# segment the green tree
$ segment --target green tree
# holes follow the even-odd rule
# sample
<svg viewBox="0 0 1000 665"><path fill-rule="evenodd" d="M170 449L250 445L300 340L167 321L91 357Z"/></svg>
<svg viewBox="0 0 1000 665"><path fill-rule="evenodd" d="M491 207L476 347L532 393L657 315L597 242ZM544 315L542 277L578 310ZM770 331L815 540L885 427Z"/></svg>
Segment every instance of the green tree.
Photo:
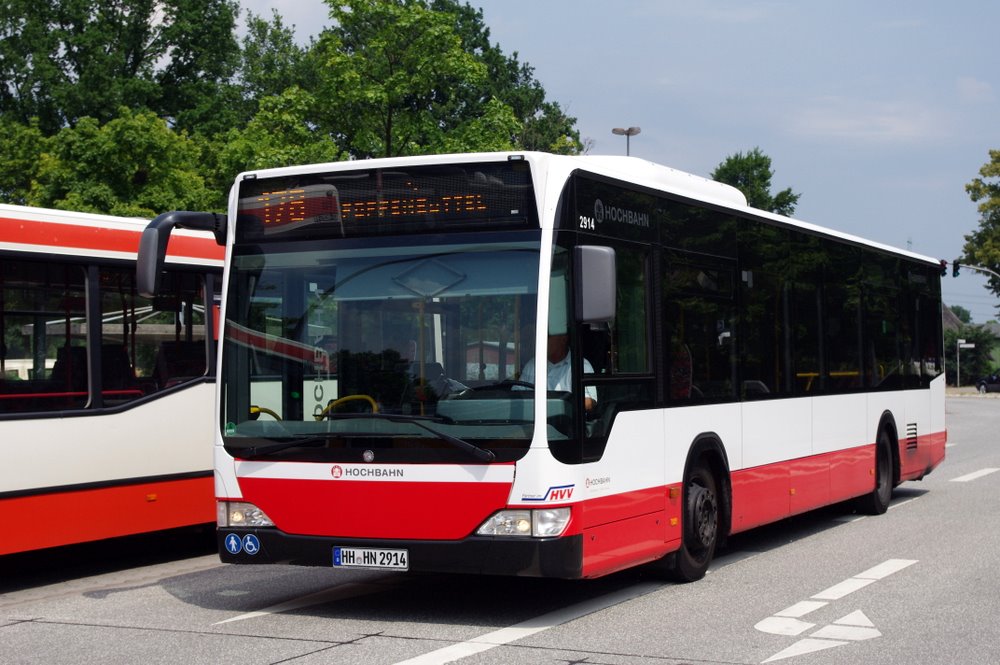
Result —
<svg viewBox="0 0 1000 665"><path fill-rule="evenodd" d="M440 152L472 119L458 100L469 96L462 88L485 85L488 68L463 48L450 14L431 10L424 0L329 0L331 17L335 25L320 36L313 52L319 63L320 81L316 95L323 103L321 122L351 156L361 158ZM495 146L498 137L487 137L487 142ZM447 99L442 99L442 91L450 91Z"/></svg>
<svg viewBox="0 0 1000 665"><path fill-rule="evenodd" d="M979 228L971 234L966 235L962 261L987 268L1000 274L1000 150L989 150L990 160L979 169L979 176L966 185L966 190L972 200L977 203L980 215ZM1000 277L990 276L987 287L995 294L1000 296Z"/></svg>
<svg viewBox="0 0 1000 665"><path fill-rule="evenodd" d="M240 8L235 0L165 0L162 4L163 14L158 43L164 47L165 62L155 75L159 95L150 107L160 115L171 118L178 127L193 133L212 135L227 131L235 123L246 120L239 113L240 91L232 82L240 63L240 49L235 34L236 18Z"/></svg>
<svg viewBox="0 0 1000 665"><path fill-rule="evenodd" d="M960 305L953 305L949 308L956 317L963 323L972 323L972 312L971 312Z"/></svg>
<svg viewBox="0 0 1000 665"><path fill-rule="evenodd" d="M239 11L237 0L54 0L50 2L0 0L0 146L6 159L0 167L0 201L100 212L144 215L181 207L221 208L233 177L241 171L287 164L394 155L523 148L575 153L583 150L575 124L558 103L546 99L532 67L491 44L481 11L457 0L328 0L333 26L302 48L275 11L269 21L249 13L246 36L238 43L234 30Z"/></svg>
<svg viewBox="0 0 1000 665"><path fill-rule="evenodd" d="M238 64L239 48L233 33L238 6L234 0L56 0L48 3L31 0L1 0L0 5L0 115L26 124L37 117L39 130L49 136L87 116L103 123L115 118L120 107L136 109L147 108L189 127L208 122L226 109L227 83Z"/></svg>
<svg viewBox="0 0 1000 665"><path fill-rule="evenodd" d="M726 158L711 174L711 179L734 186L744 193L750 206L786 216L793 216L796 205L801 195L793 192L790 187L771 195L771 182L773 175L770 157L763 153L758 146L744 154L739 152Z"/></svg>
<svg viewBox="0 0 1000 665"><path fill-rule="evenodd" d="M92 118L81 118L75 127L66 127L50 140L47 152L41 155L37 174L28 196L27 204L60 209L130 216L150 216L172 209L222 209L225 195L208 190L200 170L200 147L185 133L172 130L165 121L148 111L136 113L122 107L116 119L102 125Z"/></svg>
<svg viewBox="0 0 1000 665"><path fill-rule="evenodd" d="M310 121L310 116L316 102L308 92L293 86L279 95L261 99L260 111L245 128L231 129L220 151L217 181L221 189L227 189L238 172L287 165L335 161L347 158L339 150L332 138L319 131Z"/></svg>
<svg viewBox="0 0 1000 665"><path fill-rule="evenodd" d="M576 118L568 116L557 102L546 101L545 90L534 75L534 68L526 63L520 63L517 51L510 56L505 55L498 44L490 43L490 30L485 24L482 10L455 0L432 0L431 9L452 15L455 28L462 41L463 48L487 66L488 76L484 86L460 89L472 97L462 100L470 114L477 114L483 106L493 99L499 100L511 108L520 128L512 138L517 147L527 150L540 150L563 154L579 154L584 148L575 125Z"/></svg>
<svg viewBox="0 0 1000 665"><path fill-rule="evenodd" d="M976 325L963 325L957 330L944 330L944 350L946 362L947 381L956 386L956 378L960 380L961 385L971 385L976 379L990 373L993 368L992 353L998 342L997 338L985 327ZM958 339L963 339L968 343L974 344L973 348L958 349ZM961 376L957 378L958 363L956 358L960 358Z"/></svg>
<svg viewBox="0 0 1000 665"><path fill-rule="evenodd" d="M963 324L970 324L972 319L971 312L967 309L959 305L954 305L949 308Z"/></svg>
<svg viewBox="0 0 1000 665"><path fill-rule="evenodd" d="M267 21L251 12L246 19L247 33L242 42L241 53L241 64L238 75L238 82L245 100L253 106L247 117L252 117L256 112L260 100L281 95L286 89L297 86L305 90L313 89L315 82L315 77L308 67L307 50L296 44L294 33L291 28L286 26L277 10L272 10L271 20Z"/></svg>
<svg viewBox="0 0 1000 665"><path fill-rule="evenodd" d="M0 115L0 154L4 155L0 163L0 201L16 204L23 204L27 202L32 183L37 172L41 154L45 151L46 140L39 129L36 120L26 125Z"/></svg>

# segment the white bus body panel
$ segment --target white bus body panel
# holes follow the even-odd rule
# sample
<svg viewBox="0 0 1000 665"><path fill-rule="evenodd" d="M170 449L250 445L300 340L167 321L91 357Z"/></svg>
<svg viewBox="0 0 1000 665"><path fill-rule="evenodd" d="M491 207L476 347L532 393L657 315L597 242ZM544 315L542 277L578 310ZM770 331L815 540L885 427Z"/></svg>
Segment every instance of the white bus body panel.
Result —
<svg viewBox="0 0 1000 665"><path fill-rule="evenodd" d="M5 459L0 468L0 493L158 476L203 472L212 468L211 441L215 428L211 418L215 384L203 383L158 398L118 413L91 414L74 417L8 420L4 422ZM43 422L45 435L38 436Z"/></svg>

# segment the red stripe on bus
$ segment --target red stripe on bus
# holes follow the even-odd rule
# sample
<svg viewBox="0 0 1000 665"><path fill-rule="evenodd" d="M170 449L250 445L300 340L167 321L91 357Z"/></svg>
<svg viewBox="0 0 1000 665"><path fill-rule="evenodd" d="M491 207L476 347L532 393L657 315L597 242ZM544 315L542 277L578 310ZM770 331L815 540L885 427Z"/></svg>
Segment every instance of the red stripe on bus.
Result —
<svg viewBox="0 0 1000 665"><path fill-rule="evenodd" d="M511 483L426 483L304 480L288 479L240 478L239 482L244 500L254 504L272 519L278 528L287 533L301 535L396 539L455 540L470 536L495 511L506 507L511 487Z"/></svg>
<svg viewBox="0 0 1000 665"><path fill-rule="evenodd" d="M212 477L207 477L27 496L0 500L0 513L3 517L4 536L0 540L0 555L213 522L215 518L214 482Z"/></svg>
<svg viewBox="0 0 1000 665"><path fill-rule="evenodd" d="M646 562L655 560L678 548L681 535L681 517L680 484L671 486L652 488L586 500L574 509L580 512L583 529L583 577L595 577L607 574Z"/></svg>
<svg viewBox="0 0 1000 665"><path fill-rule="evenodd" d="M141 230L114 229L74 224L68 224L0 217L0 226L3 230L2 241L32 245L130 253L136 254ZM224 257L224 249L210 239L189 236L171 235L168 245L168 256L222 261Z"/></svg>
<svg viewBox="0 0 1000 665"><path fill-rule="evenodd" d="M466 538L493 512L506 507L510 483L463 483L349 482L255 478L239 478L244 500L256 504L286 533L328 537L430 540L456 540ZM732 534L872 492L875 486L875 444L866 445L732 472ZM680 547L684 515L681 486L677 484L597 497L569 504L574 514L565 535L583 534L583 577L596 577L660 558ZM944 457L944 432L921 437L914 455L928 471Z"/></svg>
<svg viewBox="0 0 1000 665"><path fill-rule="evenodd" d="M939 465L944 458L947 439L947 431L938 433L934 433L918 437L915 447L908 445L906 438L899 441L900 472L901 480L908 480L921 478Z"/></svg>

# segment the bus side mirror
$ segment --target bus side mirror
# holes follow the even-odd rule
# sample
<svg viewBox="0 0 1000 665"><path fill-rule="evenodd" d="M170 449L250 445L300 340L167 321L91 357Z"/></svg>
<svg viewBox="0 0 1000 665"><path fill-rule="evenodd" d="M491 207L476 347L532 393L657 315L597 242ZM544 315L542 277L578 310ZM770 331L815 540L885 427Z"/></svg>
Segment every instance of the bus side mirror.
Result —
<svg viewBox="0 0 1000 665"><path fill-rule="evenodd" d="M576 284L575 303L577 321L581 323L613 322L615 316L617 291L616 282L616 254L612 247L583 245L575 247L575 280Z"/></svg>
<svg viewBox="0 0 1000 665"><path fill-rule="evenodd" d="M165 261L169 237L174 227L212 231L219 245L225 245L226 223L227 215L203 212L173 211L160 214L149 223L141 235L138 250L136 270L136 282L137 290L142 297L152 298L158 293L161 275Z"/></svg>

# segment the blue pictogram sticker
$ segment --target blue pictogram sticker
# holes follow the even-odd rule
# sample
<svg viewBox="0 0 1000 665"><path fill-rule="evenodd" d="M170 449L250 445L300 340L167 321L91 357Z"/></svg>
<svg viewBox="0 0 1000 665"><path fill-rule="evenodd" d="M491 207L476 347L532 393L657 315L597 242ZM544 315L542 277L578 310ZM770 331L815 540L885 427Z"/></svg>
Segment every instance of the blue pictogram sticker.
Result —
<svg viewBox="0 0 1000 665"><path fill-rule="evenodd" d="M260 544L258 538L252 534L248 534L243 537L242 546L243 550L248 554L252 556L257 554L260 549Z"/></svg>
<svg viewBox="0 0 1000 665"><path fill-rule="evenodd" d="M225 539L225 547L230 554L239 554L243 548L243 544L240 538L235 534L228 534Z"/></svg>

